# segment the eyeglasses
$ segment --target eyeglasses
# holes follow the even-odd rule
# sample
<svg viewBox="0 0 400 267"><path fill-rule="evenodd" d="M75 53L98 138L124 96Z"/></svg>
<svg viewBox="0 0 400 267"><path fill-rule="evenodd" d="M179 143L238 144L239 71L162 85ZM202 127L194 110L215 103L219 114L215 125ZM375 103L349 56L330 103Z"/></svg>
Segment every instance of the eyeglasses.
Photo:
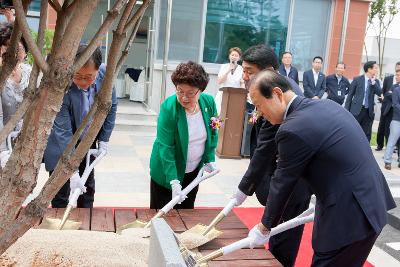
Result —
<svg viewBox="0 0 400 267"><path fill-rule="evenodd" d="M195 93L193 92L186 93L186 94L180 90L176 90L176 94L180 97L184 97L185 96L187 98L193 98L198 94L200 90L197 90Z"/></svg>
<svg viewBox="0 0 400 267"><path fill-rule="evenodd" d="M80 81L93 82L95 80L96 76L96 75L85 76L79 75L74 75L73 78L75 80Z"/></svg>

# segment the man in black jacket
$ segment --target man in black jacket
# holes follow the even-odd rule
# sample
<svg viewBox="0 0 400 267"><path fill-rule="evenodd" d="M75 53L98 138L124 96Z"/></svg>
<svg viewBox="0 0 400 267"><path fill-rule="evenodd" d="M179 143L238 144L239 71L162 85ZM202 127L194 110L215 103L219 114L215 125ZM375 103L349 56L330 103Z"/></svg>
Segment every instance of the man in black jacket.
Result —
<svg viewBox="0 0 400 267"><path fill-rule="evenodd" d="M255 192L260 204L265 205L267 200L271 176L276 169L277 149L275 141L275 136L280 125L273 125L266 120L259 118L253 127L251 135L251 159L250 164L238 187L239 188L235 195L237 205L241 205L247 196L251 196ZM251 78L264 69L270 69L276 71L278 67L278 60L273 50L265 45L252 46L242 54L243 63L243 78L247 87ZM285 266L293 266L295 262L301 240L303 229L303 225L289 231L275 236L271 238L269 248L272 254ZM304 182L300 182L296 187L282 217L282 221L286 221L295 217L307 209L310 201L311 193L308 187ZM295 90L296 94L302 95L301 88L291 79L286 77L287 80Z"/></svg>
<svg viewBox="0 0 400 267"><path fill-rule="evenodd" d="M380 118L377 135L377 146L376 151L381 151L387 142L388 140L390 129L390 123L392 120L393 111L392 104L392 93L391 88L396 82L394 75L390 75L384 78L382 90L383 99L381 107L381 113ZM395 68L395 73L400 69L400 62L397 62Z"/></svg>
<svg viewBox="0 0 400 267"><path fill-rule="evenodd" d="M321 70L322 68L323 61L322 57L318 56L317 56L313 58L312 65L312 69L308 70L303 73L303 80L304 96L308 98L319 99L321 99L326 90L326 79L325 74L323 74Z"/></svg>
<svg viewBox="0 0 400 267"><path fill-rule="evenodd" d="M374 95L381 96L381 87L379 81L376 77L378 70L378 66L375 61L369 61L364 64L364 70L365 74L355 77L352 82L350 86L349 92L345 104L345 108L352 113L363 130L369 142L371 139L372 126L375 114L374 111L374 107L375 103L374 99Z"/></svg>
<svg viewBox="0 0 400 267"><path fill-rule="evenodd" d="M279 67L279 73L284 76L288 77L292 79L298 84L299 84L298 71L296 67L292 66L292 53L288 51L285 51L282 55L282 63Z"/></svg>
<svg viewBox="0 0 400 267"><path fill-rule="evenodd" d="M342 105L345 99L345 95L347 95L349 90L350 84L348 80L344 75L345 68L345 64L342 62L338 62L336 65L335 73L326 77L326 90L328 95L327 98L333 101L334 101L340 105Z"/></svg>
<svg viewBox="0 0 400 267"><path fill-rule="evenodd" d="M312 243L314 251L312 266L339 266L362 267L376 239L387 222L387 211L396 206L386 181L374 157L367 139L351 114L330 100L313 100L295 95L287 81L273 71L264 71L257 76L251 85L250 96L257 109L273 124L281 124L275 138L278 149L278 156L277 168L271 181L267 203L261 223L255 226L249 233L250 247L263 244L267 241L271 229L279 224L288 201L299 180L305 181L316 195L316 201Z"/></svg>

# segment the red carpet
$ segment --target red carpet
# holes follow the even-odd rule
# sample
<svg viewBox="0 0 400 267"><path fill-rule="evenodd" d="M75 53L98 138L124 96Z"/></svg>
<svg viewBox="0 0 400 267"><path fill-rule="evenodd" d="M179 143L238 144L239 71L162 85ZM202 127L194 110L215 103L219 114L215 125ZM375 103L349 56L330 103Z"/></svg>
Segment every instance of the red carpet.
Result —
<svg viewBox="0 0 400 267"><path fill-rule="evenodd" d="M308 223L305 227L300 248L296 262L295 267L306 267L310 266L313 252L311 245L312 229L312 223ZM234 211L235 213L246 226L250 229L255 225L259 223L264 210L263 208L235 208ZM364 267L373 267L373 265L368 262L364 263Z"/></svg>

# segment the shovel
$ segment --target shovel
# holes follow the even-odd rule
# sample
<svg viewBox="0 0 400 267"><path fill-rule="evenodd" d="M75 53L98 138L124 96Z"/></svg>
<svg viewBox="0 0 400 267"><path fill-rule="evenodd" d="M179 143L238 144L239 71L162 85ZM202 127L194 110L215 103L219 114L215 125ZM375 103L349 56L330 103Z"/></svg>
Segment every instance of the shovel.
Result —
<svg viewBox="0 0 400 267"><path fill-rule="evenodd" d="M76 203L77 199L78 199L82 192L80 188L76 188L73 193L72 191L70 196L69 203L64 213L62 220L50 218L45 218L43 222L39 226L39 228L43 229L60 230L65 229L72 230L78 230L81 224L82 223L70 220L67 220L71 211L73 207L71 203ZM85 170L81 178L84 184L86 183L88 177L93 169L98 163L105 155L105 152L101 153L90 165L90 156L94 154L99 150L95 149L90 149L86 157L86 165Z"/></svg>
<svg viewBox="0 0 400 267"><path fill-rule="evenodd" d="M231 253L240 249L246 248L250 248L251 237L247 237L237 241L229 245L223 247L203 257L196 260L196 264L201 265L205 264L210 261L221 256ZM314 206L311 206L310 208L298 216L275 227L271 229L269 237L270 237L303 224L310 222L314 220Z"/></svg>
<svg viewBox="0 0 400 267"><path fill-rule="evenodd" d="M156 215L152 217L152 218L149 222L145 222L138 220L135 221L131 223L120 226L117 230L117 233L121 233L122 230L130 228L148 228L151 224L151 220L162 217L164 215L170 211L180 200L180 196L175 196L172 200L165 205L162 209L158 211ZM204 167L202 168L201 168L196 178L185 188L181 191L181 194L185 196L194 188L201 182L217 174L221 170L216 170L208 174L204 175L203 176L204 171Z"/></svg>
<svg viewBox="0 0 400 267"><path fill-rule="evenodd" d="M190 237L194 238L197 236L197 242L186 246L189 249L193 249L207 243L221 235L223 232L216 229L215 226L225 218L231 211L235 207L236 203L235 199L231 199L221 212L216 216L208 226L202 224L198 224L188 230L184 232L179 236L185 239Z"/></svg>

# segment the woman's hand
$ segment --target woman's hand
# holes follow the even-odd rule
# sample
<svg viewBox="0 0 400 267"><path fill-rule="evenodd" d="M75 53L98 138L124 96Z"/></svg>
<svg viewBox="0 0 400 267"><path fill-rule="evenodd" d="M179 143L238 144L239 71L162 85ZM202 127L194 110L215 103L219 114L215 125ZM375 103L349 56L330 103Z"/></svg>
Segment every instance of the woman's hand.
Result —
<svg viewBox="0 0 400 267"><path fill-rule="evenodd" d="M5 9L0 9L0 14L4 15L6 18L7 22L12 23L14 22L15 18L14 14L12 10L8 8L3 8Z"/></svg>

